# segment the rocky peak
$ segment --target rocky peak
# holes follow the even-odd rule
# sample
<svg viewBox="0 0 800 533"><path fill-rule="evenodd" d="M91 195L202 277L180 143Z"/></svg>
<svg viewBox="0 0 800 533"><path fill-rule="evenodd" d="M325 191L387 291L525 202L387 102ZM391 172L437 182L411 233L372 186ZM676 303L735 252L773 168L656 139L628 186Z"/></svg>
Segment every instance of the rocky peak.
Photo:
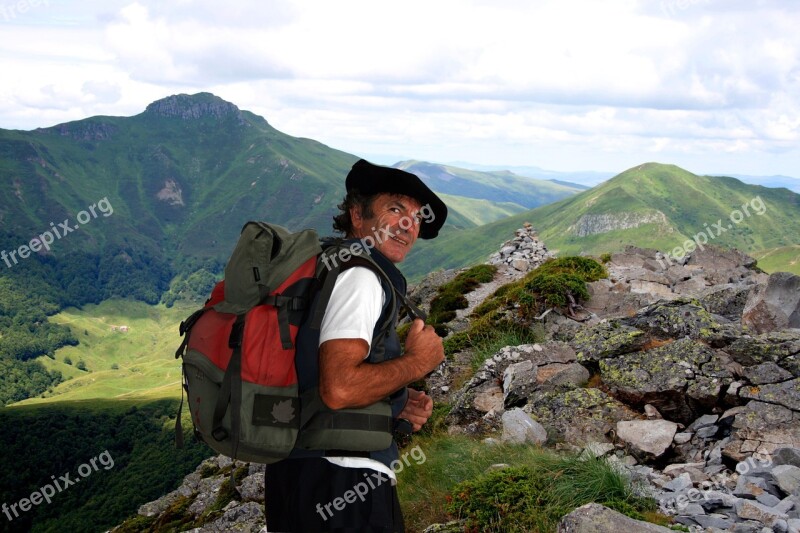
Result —
<svg viewBox="0 0 800 533"><path fill-rule="evenodd" d="M145 113L162 117L173 118L179 118L183 120L201 119L207 117L218 119L224 119L233 116L240 124L244 124L241 112L238 107L210 93L199 93L194 95L181 94L170 96L154 102L147 106Z"/></svg>

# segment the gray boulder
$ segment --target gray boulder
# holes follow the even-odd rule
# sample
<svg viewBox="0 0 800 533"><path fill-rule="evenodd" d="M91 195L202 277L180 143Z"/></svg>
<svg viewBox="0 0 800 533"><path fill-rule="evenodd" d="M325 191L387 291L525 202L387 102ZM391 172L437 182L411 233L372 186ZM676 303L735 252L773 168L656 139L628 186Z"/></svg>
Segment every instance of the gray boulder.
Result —
<svg viewBox="0 0 800 533"><path fill-rule="evenodd" d="M644 457L650 456L659 457L665 453L669 448L677 431L678 425L667 420L634 420L630 421L620 421L617 425L617 437L626 442L635 456Z"/></svg>
<svg viewBox="0 0 800 533"><path fill-rule="evenodd" d="M620 324L617 320L613 320L580 330L570 342L576 353L577 359L580 363L593 362L640 350L647 340L647 336L641 331L633 327Z"/></svg>
<svg viewBox="0 0 800 533"><path fill-rule="evenodd" d="M783 406L757 401L750 401L744 408L738 411L733 420L731 438L730 442L724 447L723 455L737 461L743 461L754 454L768 456L781 447L800 448L800 415Z"/></svg>
<svg viewBox="0 0 800 533"><path fill-rule="evenodd" d="M780 383L770 383L758 386L748 387L742 387L739 392L740 397L776 404L786 407L796 412L800 412L800 377L792 380Z"/></svg>
<svg viewBox="0 0 800 533"><path fill-rule="evenodd" d="M745 305L748 297L754 288L754 284L746 284L738 283L713 286L703 291L699 297L699 301L704 308L711 313L718 315L735 322L741 320Z"/></svg>
<svg viewBox="0 0 800 533"><path fill-rule="evenodd" d="M715 406L721 394L733 380L733 374L728 370L726 358L703 343L686 338L643 352L638 352L600 361L600 369L603 381L614 396L624 402L638 406L650 403L666 418L688 424L703 412Z"/></svg>
<svg viewBox="0 0 800 533"><path fill-rule="evenodd" d="M525 408L537 420L544 426L553 438L580 447L592 442L609 442L618 421L636 419L637 413L619 401L599 389L593 388L578 388L570 390L537 394Z"/></svg>
<svg viewBox="0 0 800 533"><path fill-rule="evenodd" d="M790 496L800 496L800 468L792 465L780 465L773 468L772 475L777 484L784 493Z"/></svg>
<svg viewBox="0 0 800 533"><path fill-rule="evenodd" d="M784 272L771 274L766 285L760 285L749 295L742 317L742 324L757 333L761 333L788 328L800 328L800 276Z"/></svg>
<svg viewBox="0 0 800 533"><path fill-rule="evenodd" d="M502 416L502 428L503 426L502 441L514 444L530 444L541 445L545 443L547 439L547 435L546 431L542 425L535 421L526 413L520 409L516 408L504 412Z"/></svg>
<svg viewBox="0 0 800 533"><path fill-rule="evenodd" d="M562 518L557 530L558 533L614 533L625 532L648 533L671 533L673 530L651 523L635 520L615 511L596 503L590 503L576 509Z"/></svg>
<svg viewBox="0 0 800 533"><path fill-rule="evenodd" d="M701 340L715 346L724 346L731 343L741 335L740 329L731 323L722 323L703 308L698 300L689 298L681 298L671 301L659 301L642 309L633 317L622 319L621 323L638 329L658 338L666 338L679 339L685 337Z"/></svg>

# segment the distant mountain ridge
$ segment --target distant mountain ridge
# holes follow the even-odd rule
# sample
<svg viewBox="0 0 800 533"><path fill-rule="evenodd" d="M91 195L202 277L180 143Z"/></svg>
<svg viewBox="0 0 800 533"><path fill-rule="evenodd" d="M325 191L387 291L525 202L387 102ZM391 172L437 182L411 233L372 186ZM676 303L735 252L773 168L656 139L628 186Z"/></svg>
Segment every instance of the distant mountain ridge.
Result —
<svg viewBox="0 0 800 533"><path fill-rule="evenodd" d="M438 239L435 246L422 241L412 253L424 256L433 262L445 262L450 266L481 262L526 221L531 223L550 250L562 255L608 253L621 250L629 243L672 253L701 233L706 233L710 244L726 247L735 247L747 253L752 253L800 244L800 195L784 190L746 184L734 178L698 176L673 165L647 163L630 169L593 188L560 201L482 226ZM771 268L784 269L791 267L772 258ZM752 202L758 205L757 198L764 202L764 212L759 215ZM747 203L750 215L745 215L743 207ZM411 270L410 275L420 275L419 271ZM721 230L716 230L715 224L722 224ZM777 257L793 257L787 253Z"/></svg>
<svg viewBox="0 0 800 533"><path fill-rule="evenodd" d="M440 164L411 160L395 163L395 167L419 175L434 191L473 198L487 199L498 202L508 202L515 203L530 209L562 199L582 191L582 188L553 182L520 176L508 171L499 171L481 172Z"/></svg>

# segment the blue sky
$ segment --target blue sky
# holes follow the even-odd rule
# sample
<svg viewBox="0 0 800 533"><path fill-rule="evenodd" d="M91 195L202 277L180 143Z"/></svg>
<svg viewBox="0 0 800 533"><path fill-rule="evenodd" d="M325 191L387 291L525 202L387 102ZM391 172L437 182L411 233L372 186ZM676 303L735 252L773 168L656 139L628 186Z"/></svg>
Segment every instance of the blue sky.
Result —
<svg viewBox="0 0 800 533"><path fill-rule="evenodd" d="M778 174L800 176L800 5L791 0L591 0L452 0L388 2L343 0L233 1L0 0L0 65L4 77L0 92L0 128L31 129L96 115L132 115L143 111L148 103L171 94L208 91L264 117L277 129L383 162L406 157L440 162L465 161L486 165L535 166L557 170L596 170L618 172L646 161L673 163L697 173Z"/></svg>

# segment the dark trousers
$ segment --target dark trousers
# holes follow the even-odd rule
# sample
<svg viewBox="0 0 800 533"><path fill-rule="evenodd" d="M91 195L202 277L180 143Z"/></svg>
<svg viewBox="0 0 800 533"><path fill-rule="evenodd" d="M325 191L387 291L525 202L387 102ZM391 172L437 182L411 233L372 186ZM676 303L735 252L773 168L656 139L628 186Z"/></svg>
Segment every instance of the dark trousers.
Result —
<svg viewBox="0 0 800 533"><path fill-rule="evenodd" d="M381 533L404 533L404 525L396 489L387 475L370 469L339 467L322 458L302 459L289 459L267 466L265 476L265 510L268 532L315 533L319 532L356 533L370 532Z"/></svg>

